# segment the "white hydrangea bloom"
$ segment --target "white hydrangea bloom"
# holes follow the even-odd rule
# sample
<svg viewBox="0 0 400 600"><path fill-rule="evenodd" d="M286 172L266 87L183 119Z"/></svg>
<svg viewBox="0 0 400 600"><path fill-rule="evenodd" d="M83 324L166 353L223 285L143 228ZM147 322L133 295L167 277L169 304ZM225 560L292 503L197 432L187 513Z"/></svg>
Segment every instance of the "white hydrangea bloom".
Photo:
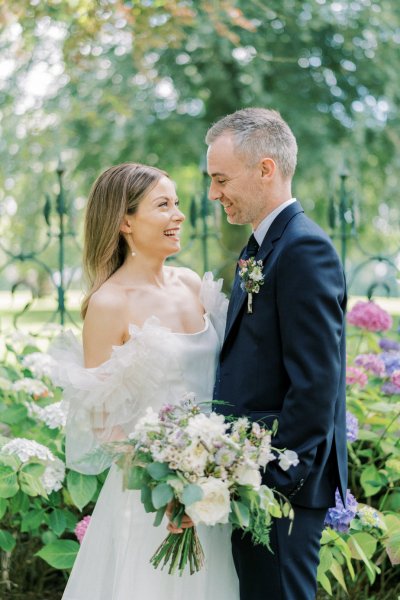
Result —
<svg viewBox="0 0 400 600"><path fill-rule="evenodd" d="M31 395L36 398L41 397L52 397L53 395L49 389L42 381L38 379L26 378L22 378L12 384L12 391L22 391Z"/></svg>
<svg viewBox="0 0 400 600"><path fill-rule="evenodd" d="M23 357L22 362L23 366L29 369L35 376L39 378L44 377L51 377L51 375L54 371L55 367L55 362L53 358L48 354L40 352L34 352Z"/></svg>
<svg viewBox="0 0 400 600"><path fill-rule="evenodd" d="M32 402L27 404L27 407L30 415L45 423L50 429L60 428L65 426L66 422L66 416L65 403L59 402L54 403L49 405L45 407L41 407L36 404Z"/></svg>
<svg viewBox="0 0 400 600"><path fill-rule="evenodd" d="M46 467L41 479L41 483L48 494L61 488L65 475L65 467L64 463L53 455L49 448L35 441L24 438L15 438L4 445L1 450L2 453L17 456L23 464L33 458L37 458L45 463Z"/></svg>
<svg viewBox="0 0 400 600"><path fill-rule="evenodd" d="M6 378L0 377L0 389L3 391L8 391L12 390L12 382Z"/></svg>
<svg viewBox="0 0 400 600"><path fill-rule="evenodd" d="M24 333L20 331L15 331L9 336L9 340L11 344L16 352L22 352L26 346L30 346L37 347L38 343L36 338L31 335Z"/></svg>
<svg viewBox="0 0 400 600"><path fill-rule="evenodd" d="M57 491L62 488L62 484L65 477L65 466L63 462L58 458L54 458L54 460L52 463L48 464L43 475L41 479L43 486L48 494L54 491Z"/></svg>
<svg viewBox="0 0 400 600"><path fill-rule="evenodd" d="M385 529L385 524L381 516L378 511L374 508L368 505L364 505L359 509L357 513L363 525L371 527L382 528L380 529Z"/></svg>
<svg viewBox="0 0 400 600"><path fill-rule="evenodd" d="M15 438L4 445L1 451L3 454L15 455L24 463L35 457L45 461L53 461L55 458L51 451L45 446L35 441L24 438Z"/></svg>

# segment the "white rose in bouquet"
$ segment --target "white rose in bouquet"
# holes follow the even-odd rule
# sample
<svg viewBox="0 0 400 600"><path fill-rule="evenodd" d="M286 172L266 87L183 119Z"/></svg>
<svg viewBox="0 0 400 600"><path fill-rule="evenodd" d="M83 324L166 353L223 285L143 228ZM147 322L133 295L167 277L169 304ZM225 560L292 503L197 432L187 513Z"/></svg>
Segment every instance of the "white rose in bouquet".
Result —
<svg viewBox="0 0 400 600"><path fill-rule="evenodd" d="M261 476L260 471L256 468L251 468L247 466L243 465L238 465L234 472L234 477L238 484L243 485L249 485L254 489L258 491L261 485Z"/></svg>
<svg viewBox="0 0 400 600"><path fill-rule="evenodd" d="M212 526L218 523L228 523L230 510L230 495L227 483L213 477L209 477L204 482L198 483L203 492L203 498L186 507L186 514L191 518L195 525L201 523L207 525Z"/></svg>
<svg viewBox="0 0 400 600"><path fill-rule="evenodd" d="M209 447L211 447L214 441L218 441L230 425L225 422L224 416L213 413L207 414L201 413L189 418L186 430L187 435L192 439L196 437L204 442Z"/></svg>
<svg viewBox="0 0 400 600"><path fill-rule="evenodd" d="M201 442L196 442L185 448L181 454L179 458L178 463L179 467L182 471L193 472L200 476L204 475L204 470L206 466L209 455L209 453L205 447Z"/></svg>

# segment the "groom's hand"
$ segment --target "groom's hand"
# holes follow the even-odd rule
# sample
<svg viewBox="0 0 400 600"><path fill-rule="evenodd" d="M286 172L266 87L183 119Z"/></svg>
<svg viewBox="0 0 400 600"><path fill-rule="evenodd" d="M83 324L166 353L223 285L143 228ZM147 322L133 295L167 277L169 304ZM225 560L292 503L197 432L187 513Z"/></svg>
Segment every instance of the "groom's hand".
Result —
<svg viewBox="0 0 400 600"><path fill-rule="evenodd" d="M177 534L183 533L183 530L187 528L193 527L194 525L193 521L185 514L182 518L180 527L173 523L172 518L173 511L174 507L174 502L172 501L167 505L166 514L170 522L167 524L167 529L170 533Z"/></svg>

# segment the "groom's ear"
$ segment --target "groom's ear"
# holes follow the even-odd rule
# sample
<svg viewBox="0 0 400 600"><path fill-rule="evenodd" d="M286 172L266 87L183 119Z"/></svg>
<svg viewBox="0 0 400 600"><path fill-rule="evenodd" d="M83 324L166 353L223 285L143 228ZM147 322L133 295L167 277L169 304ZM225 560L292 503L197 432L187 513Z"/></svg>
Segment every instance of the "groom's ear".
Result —
<svg viewBox="0 0 400 600"><path fill-rule="evenodd" d="M275 162L272 158L266 157L261 160L261 176L270 179L274 176L277 167Z"/></svg>

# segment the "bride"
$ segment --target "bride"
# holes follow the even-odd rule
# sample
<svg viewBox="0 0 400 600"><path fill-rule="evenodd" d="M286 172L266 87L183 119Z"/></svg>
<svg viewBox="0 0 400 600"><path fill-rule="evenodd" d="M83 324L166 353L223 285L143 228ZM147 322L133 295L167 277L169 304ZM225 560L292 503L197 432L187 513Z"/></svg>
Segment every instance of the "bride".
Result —
<svg viewBox="0 0 400 600"><path fill-rule="evenodd" d="M165 259L179 251L181 226L185 218L180 210L174 184L165 172L145 165L128 163L109 168L95 182L88 201L85 224L84 266L90 286L82 306L83 326L83 349L71 333L64 334L53 347L52 352L58 363L53 376L54 382L64 388L64 401L69 406L66 433L67 466L82 473L97 474L110 467L110 459L102 449L102 443L126 438L148 406L158 409L166 402L178 402L187 392L194 392L198 402L211 399L218 353L224 328L227 301L209 273L202 280L189 269L165 266ZM150 565L149 559L166 535L166 529L153 527L154 515L145 513L138 491L123 491L121 474L115 465L111 465L63 596L63 600L221 600L235 600L239 598L237 577L232 560L229 526L199 527L199 534L207 560L202 570L194 575L172 576ZM180 531L166 521L165 525L173 532ZM182 526L192 525L188 519Z"/></svg>

